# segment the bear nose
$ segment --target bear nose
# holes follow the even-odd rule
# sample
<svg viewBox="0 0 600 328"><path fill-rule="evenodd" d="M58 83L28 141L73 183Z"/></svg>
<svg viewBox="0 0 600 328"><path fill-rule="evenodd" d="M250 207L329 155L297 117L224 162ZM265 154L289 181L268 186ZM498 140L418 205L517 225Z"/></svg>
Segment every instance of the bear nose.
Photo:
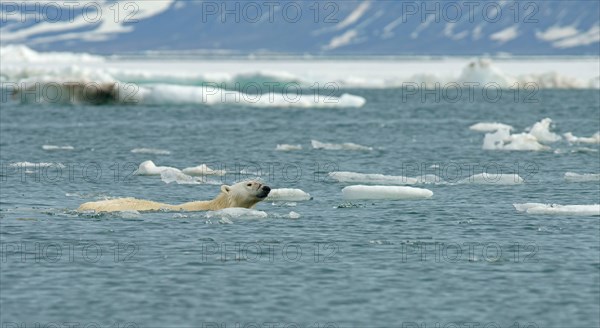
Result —
<svg viewBox="0 0 600 328"><path fill-rule="evenodd" d="M271 188L267 186L263 186L262 189L267 192L270 192L271 190Z"/></svg>

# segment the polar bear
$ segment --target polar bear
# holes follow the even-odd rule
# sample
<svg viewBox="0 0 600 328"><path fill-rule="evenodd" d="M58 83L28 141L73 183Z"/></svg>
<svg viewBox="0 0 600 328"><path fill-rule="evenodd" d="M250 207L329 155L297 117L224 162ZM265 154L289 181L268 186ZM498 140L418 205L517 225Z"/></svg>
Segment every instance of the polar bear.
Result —
<svg viewBox="0 0 600 328"><path fill-rule="evenodd" d="M181 211L211 211L234 207L248 208L252 208L259 202L265 199L271 190L271 188L256 181L242 181L231 186L225 185L221 186L221 192L215 199L208 201L200 201L190 202L178 205L172 205L156 202L131 198L125 198L84 203L76 210L80 212L86 211L107 212L132 211L156 211L160 210Z"/></svg>

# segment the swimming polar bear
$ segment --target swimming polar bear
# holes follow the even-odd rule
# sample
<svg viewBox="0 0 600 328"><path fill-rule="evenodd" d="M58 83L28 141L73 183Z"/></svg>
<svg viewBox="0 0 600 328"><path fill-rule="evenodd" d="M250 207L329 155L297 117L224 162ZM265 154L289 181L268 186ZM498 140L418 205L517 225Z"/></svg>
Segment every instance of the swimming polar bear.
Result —
<svg viewBox="0 0 600 328"><path fill-rule="evenodd" d="M131 198L125 198L84 203L76 210L80 212L86 211L107 212L132 211L134 210L139 212L150 211L166 210L173 211L212 211L235 207L246 208L252 208L259 202L265 199L271 190L271 188L256 181L244 181L231 186L225 185L221 186L221 192L215 199L208 201L200 201L190 202L179 205L172 205L156 202Z"/></svg>

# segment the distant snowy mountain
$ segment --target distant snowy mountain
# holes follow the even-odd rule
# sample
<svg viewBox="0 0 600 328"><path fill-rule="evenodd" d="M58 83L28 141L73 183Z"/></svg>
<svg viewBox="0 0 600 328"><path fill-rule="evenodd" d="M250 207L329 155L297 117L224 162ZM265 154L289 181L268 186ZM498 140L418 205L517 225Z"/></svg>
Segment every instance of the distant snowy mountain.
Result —
<svg viewBox="0 0 600 328"><path fill-rule="evenodd" d="M600 55L600 1L455 1L315 1L232 1L224 0L182 1L178 0L122 1L103 0L92 2L53 1L1 2L0 40L3 46L10 44L24 44L36 50L69 51L83 51L102 54L150 51L174 51L197 50L227 54L276 53L326 55L472 55L505 53L516 55Z"/></svg>

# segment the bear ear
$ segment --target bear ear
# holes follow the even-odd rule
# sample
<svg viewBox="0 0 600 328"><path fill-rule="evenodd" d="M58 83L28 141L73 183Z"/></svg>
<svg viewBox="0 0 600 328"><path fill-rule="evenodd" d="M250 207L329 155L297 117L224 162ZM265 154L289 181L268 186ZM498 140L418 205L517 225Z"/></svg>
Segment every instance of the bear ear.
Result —
<svg viewBox="0 0 600 328"><path fill-rule="evenodd" d="M231 187L227 185L222 185L221 187L221 191L224 193L229 193Z"/></svg>

